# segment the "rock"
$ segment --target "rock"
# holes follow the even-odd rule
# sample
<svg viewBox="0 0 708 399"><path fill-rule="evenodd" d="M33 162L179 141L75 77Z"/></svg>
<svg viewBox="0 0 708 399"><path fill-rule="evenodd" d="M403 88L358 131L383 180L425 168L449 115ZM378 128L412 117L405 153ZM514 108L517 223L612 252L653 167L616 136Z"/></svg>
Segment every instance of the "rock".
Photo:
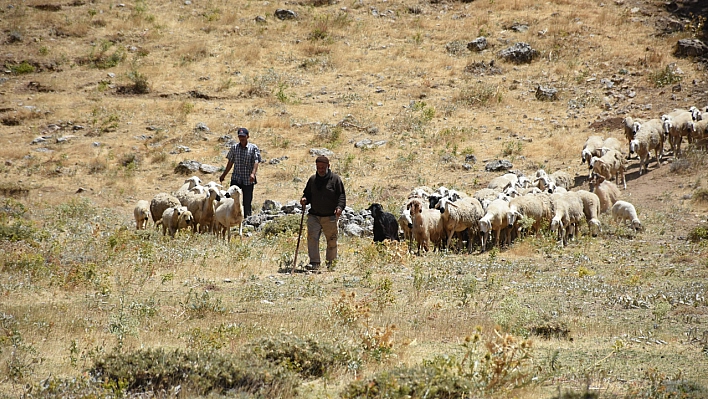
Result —
<svg viewBox="0 0 708 399"><path fill-rule="evenodd" d="M678 57L708 57L708 46L699 39L682 39L677 42L674 55Z"/></svg>
<svg viewBox="0 0 708 399"><path fill-rule="evenodd" d="M524 63L529 63L538 56L538 51L534 49L533 50L529 44L523 42L519 42L508 48L502 50L498 53L499 57L511 62L519 64Z"/></svg>
<svg viewBox="0 0 708 399"><path fill-rule="evenodd" d="M512 163L506 160L496 160L490 162L485 165L485 171L490 172L507 171L513 168L513 164Z"/></svg>
<svg viewBox="0 0 708 399"><path fill-rule="evenodd" d="M355 143L354 146L356 148L372 148L372 144L373 144L372 140L368 139L364 139Z"/></svg>
<svg viewBox="0 0 708 399"><path fill-rule="evenodd" d="M219 169L220 168L215 166L206 164L201 164L199 169L202 173L209 174L213 174L218 172Z"/></svg>
<svg viewBox="0 0 708 399"><path fill-rule="evenodd" d="M364 235L365 229L358 225L354 223L349 223L351 224L346 224L343 229L344 234L350 236L357 237L361 237Z"/></svg>
<svg viewBox="0 0 708 399"><path fill-rule="evenodd" d="M334 152L325 148L313 148L309 150L309 153L313 156L325 156L330 157L334 156Z"/></svg>
<svg viewBox="0 0 708 399"><path fill-rule="evenodd" d="M209 133L210 131L209 127L204 123L203 122L199 122L195 127L195 131L200 131Z"/></svg>
<svg viewBox="0 0 708 399"><path fill-rule="evenodd" d="M186 161L181 161L175 168L174 173L179 174L194 174L200 170L201 163L197 161L191 160Z"/></svg>
<svg viewBox="0 0 708 399"><path fill-rule="evenodd" d="M290 200L285 204L281 206L280 211L284 212L286 214L291 214L300 213L302 212L301 208L302 208L299 202L294 200Z"/></svg>
<svg viewBox="0 0 708 399"><path fill-rule="evenodd" d="M191 150L189 147L181 145L178 145L174 150L169 153L172 154L177 154L191 152Z"/></svg>
<svg viewBox="0 0 708 399"><path fill-rule="evenodd" d="M261 24L267 23L266 22L266 18L260 15L255 17L255 22Z"/></svg>
<svg viewBox="0 0 708 399"><path fill-rule="evenodd" d="M68 135L66 136L60 137L56 139L56 142L59 143L65 143L72 139L76 137L75 135Z"/></svg>
<svg viewBox="0 0 708 399"><path fill-rule="evenodd" d="M475 51L477 52L485 50L487 48L488 44L486 37L482 36L480 36L467 44L467 49L471 51Z"/></svg>
<svg viewBox="0 0 708 399"><path fill-rule="evenodd" d="M276 201L268 199L268 200L264 201L262 208L261 208L263 212L272 213L276 213L280 212L281 206L281 204Z"/></svg>
<svg viewBox="0 0 708 399"><path fill-rule="evenodd" d="M34 139L30 144L33 145L43 143L45 142L53 136L50 135L48 136L41 136Z"/></svg>
<svg viewBox="0 0 708 399"><path fill-rule="evenodd" d="M297 19L297 13L291 10L281 9L277 9L274 13L275 17L281 20Z"/></svg>
<svg viewBox="0 0 708 399"><path fill-rule="evenodd" d="M536 91L535 96L539 101L553 101L557 100L557 89L549 87L547 88L539 85Z"/></svg>
<svg viewBox="0 0 708 399"><path fill-rule="evenodd" d="M471 163L473 164L477 162L477 159L475 155L471 154L467 154L465 157L465 162L467 163Z"/></svg>
<svg viewBox="0 0 708 399"><path fill-rule="evenodd" d="M283 161L288 159L288 156L281 156L283 157L275 158L274 158L268 161L268 163L272 165L276 165L282 162Z"/></svg>

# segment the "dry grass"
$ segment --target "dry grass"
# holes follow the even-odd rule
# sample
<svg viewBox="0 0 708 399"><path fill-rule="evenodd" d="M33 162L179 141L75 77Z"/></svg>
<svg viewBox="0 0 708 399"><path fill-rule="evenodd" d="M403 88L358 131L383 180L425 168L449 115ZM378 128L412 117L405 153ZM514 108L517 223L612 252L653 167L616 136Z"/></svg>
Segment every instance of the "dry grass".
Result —
<svg viewBox="0 0 708 399"><path fill-rule="evenodd" d="M602 397L649 397L663 387L706 383L706 279L704 153L686 150L687 157L638 177L635 160L630 161L628 190L621 194L636 205L646 229L639 234L602 216L603 233L596 239L584 236L562 249L549 236L527 237L504 249L478 254L430 253L420 257L408 255L405 244L374 245L369 238L342 237L336 270L319 275L287 275L298 238L292 228L272 237L256 232L228 244L211 236L180 233L173 241L154 230L135 232L131 213L136 201L176 189L183 178L172 173L179 161L190 159L223 167L226 148L219 138L245 125L267 160L288 156L279 165L261 164L254 203L270 199L283 203L300 197L305 179L314 172L310 148L332 149L333 169L345 177L349 205L357 211L376 201L395 214L412 186L444 186L472 193L497 174L485 172L486 161L503 158L528 175L540 168L584 176L578 151L589 134L623 137L618 128L595 133L587 127L594 121L626 116L655 117L664 110L708 103L704 67L672 56L673 43L688 34L658 35L653 20L667 12L652 2L582 2L563 0L540 3L529 0L466 2L305 2L287 5L298 13L297 20L277 20L273 3L214 1L188 5L160 1L125 3L77 2L52 12L37 0L0 9L0 64L13 73L0 75L0 162L0 396L18 397L51 375L61 378L78 377L107 353L135 354L141 348L216 350L228 357L243 352L260 337L310 337L320 343L343 342L360 356L354 363L298 385L299 397L339 397L356 381L385 383L378 371L398 370L402 381L423 371L451 379L435 356L463 362L465 337L479 335L488 345L515 350L531 336L536 381L523 388L506 385L495 393L478 386L479 396L548 398L565 389L579 394L589 386ZM514 65L497 58L498 51L524 41L540 52L531 64ZM465 44L480 35L487 36L491 48L481 53L448 51L451 43ZM682 92L656 85L673 63L682 71ZM559 102L539 102L533 96L539 84L559 89ZM134 84L135 72L146 78L150 93L118 92L119 87ZM494 60L502 74L477 74L467 66ZM352 145L363 138L388 141L382 148L361 150ZM337 127L350 114L358 127ZM44 134L53 136L45 144L28 144ZM510 30L512 23L528 23L528 31ZM464 169L465 156L474 154L478 161ZM210 133L194 131L198 123L207 123ZM612 91L603 87L602 78L616 82ZM16 30L21 42L6 40ZM495 336L495 326L512 335ZM281 398L295 395L283 387ZM55 139L72 135L68 144ZM50 123L63 127L50 133Z"/></svg>

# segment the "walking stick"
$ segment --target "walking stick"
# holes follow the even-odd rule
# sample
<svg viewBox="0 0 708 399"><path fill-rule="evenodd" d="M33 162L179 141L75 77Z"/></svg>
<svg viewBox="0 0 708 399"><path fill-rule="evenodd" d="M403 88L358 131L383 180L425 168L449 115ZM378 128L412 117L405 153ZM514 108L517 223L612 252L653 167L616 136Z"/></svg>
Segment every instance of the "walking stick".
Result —
<svg viewBox="0 0 708 399"><path fill-rule="evenodd" d="M293 265L291 271L291 275L293 274L297 265L297 260L301 238L303 227L304 218L305 212L305 206L303 206L298 237L295 254L294 257Z"/></svg>

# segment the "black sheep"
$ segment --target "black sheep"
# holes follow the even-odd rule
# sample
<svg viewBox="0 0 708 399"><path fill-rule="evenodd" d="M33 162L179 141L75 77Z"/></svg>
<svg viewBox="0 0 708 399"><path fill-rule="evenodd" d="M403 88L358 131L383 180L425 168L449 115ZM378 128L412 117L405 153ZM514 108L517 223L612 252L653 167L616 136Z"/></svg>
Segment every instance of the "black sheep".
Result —
<svg viewBox="0 0 708 399"><path fill-rule="evenodd" d="M394 215L383 211L383 207L377 203L372 203L367 210L371 212L374 222L373 226L374 242L381 242L386 239L399 241L398 228L399 228L397 220Z"/></svg>

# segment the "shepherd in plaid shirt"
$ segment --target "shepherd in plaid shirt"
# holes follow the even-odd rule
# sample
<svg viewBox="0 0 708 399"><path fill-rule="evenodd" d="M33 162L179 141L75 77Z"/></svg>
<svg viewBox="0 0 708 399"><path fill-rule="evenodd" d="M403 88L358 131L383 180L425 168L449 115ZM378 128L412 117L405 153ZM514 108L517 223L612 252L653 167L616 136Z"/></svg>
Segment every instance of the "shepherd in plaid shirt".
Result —
<svg viewBox="0 0 708 399"><path fill-rule="evenodd" d="M222 182L233 166L234 171L231 178L230 185L236 185L243 191L243 203L244 217L250 216L252 212L252 202L254 186L257 182L256 176L259 163L261 162L260 149L254 144L248 143L249 133L246 128L237 128L239 143L232 145L227 156L228 161L224 171L219 180Z"/></svg>

